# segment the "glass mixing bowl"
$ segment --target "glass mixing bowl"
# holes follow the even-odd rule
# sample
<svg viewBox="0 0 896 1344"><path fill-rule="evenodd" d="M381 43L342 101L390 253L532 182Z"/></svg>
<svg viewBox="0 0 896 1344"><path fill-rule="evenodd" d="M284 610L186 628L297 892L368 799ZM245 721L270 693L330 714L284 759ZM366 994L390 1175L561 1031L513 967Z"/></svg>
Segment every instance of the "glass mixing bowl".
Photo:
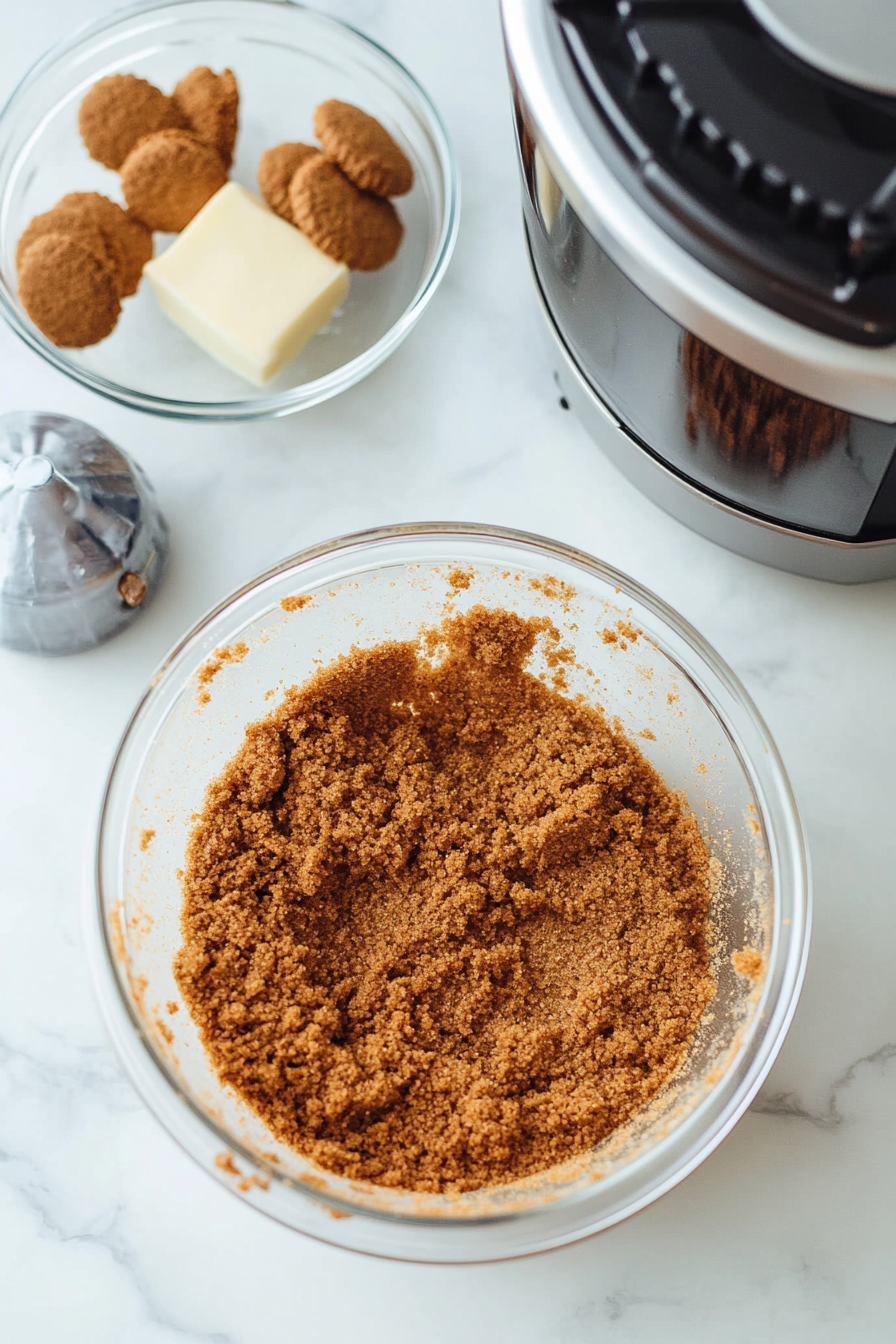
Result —
<svg viewBox="0 0 896 1344"><path fill-rule="evenodd" d="M708 645L675 612L624 575L561 543L485 525L423 524L385 528L318 545L269 570L214 609L173 649L153 677L125 733L111 770L99 824L95 878L90 884L88 946L103 1013L126 1070L157 1118L205 1169L256 1207L294 1228L344 1247L405 1259L452 1262L499 1259L555 1247L612 1225L675 1186L716 1147L748 1105L774 1061L795 1009L808 947L809 891L805 850L790 786L768 732L739 682ZM647 1108L588 1155L534 1180L451 1197L411 1194L335 1177L281 1144L211 1069L174 978L171 961L180 944L181 870L188 836L208 783L239 748L246 724L267 714L281 691L353 646L415 637L421 626L438 623L450 602L459 611L478 603L551 618L588 672L570 673L570 693L595 698L639 745L669 785L683 790L724 873L711 904L718 991L681 1070ZM734 973L732 954L748 944L763 953L766 974L756 984ZM241 640L249 649L241 661L224 661L212 681L197 675L215 651ZM456 592L446 576L458 564L472 569L470 588Z"/></svg>
<svg viewBox="0 0 896 1344"><path fill-rule="evenodd" d="M22 81L0 116L0 308L13 329L52 365L97 392L131 407L163 415L201 420L234 420L277 416L310 407L353 386L386 359L415 325L445 273L455 243L459 214L459 185L453 154L439 114L412 75L383 49L346 25L285 0L173 0L121 10L80 31L47 54ZM263 150L286 140L313 140L313 109L330 97L356 103L379 119L401 144L416 170L413 191L395 202L406 231L396 259L378 273L352 273L349 300L274 380L258 389L212 359L162 314L147 280L125 304L114 332L99 344L78 351L54 347L31 322L17 298L15 246L29 219L72 191L97 191L123 203L118 175L90 159L80 139L77 122L79 102L97 78L116 72L133 72L170 92L179 78L197 64L233 68L240 88L240 126L231 178L257 193L257 166ZM155 234L156 255L174 236Z"/></svg>

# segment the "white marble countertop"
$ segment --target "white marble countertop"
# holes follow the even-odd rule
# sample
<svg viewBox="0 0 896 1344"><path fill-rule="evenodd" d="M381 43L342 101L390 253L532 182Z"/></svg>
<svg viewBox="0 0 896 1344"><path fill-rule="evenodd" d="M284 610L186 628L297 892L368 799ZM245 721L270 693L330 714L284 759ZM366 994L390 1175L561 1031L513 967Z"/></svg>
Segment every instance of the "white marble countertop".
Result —
<svg viewBox="0 0 896 1344"><path fill-rule="evenodd" d="M892 1341L896 1327L896 1165L892 1158L896 1104L896 682L896 582L846 589L775 573L713 547L646 503L605 461L558 399L542 350L521 236L516 171L496 4L485 0L329 0L323 5L390 47L419 75L444 112L462 164L465 211L451 273L419 326L391 361L348 395L301 416L259 425L208 428L153 420L110 404L70 383L0 329L0 412L27 407L70 413L95 424L139 459L154 482L173 531L172 566L155 604L128 633L95 652L56 662L0 652L0 1335L7 1344L220 1344L488 1342L566 1344L619 1339L629 1344ZM80 941L79 864L112 751L136 697L165 650L207 607L268 563L311 542L371 525L436 517L496 522L554 536L606 559L658 592L711 640L745 682L777 739L802 809L815 871L816 919L807 982L790 1036L757 1102L717 1152L675 1191L632 1221L589 1241L534 1260L480 1267L437 1268L379 1262L317 1244L264 1219L195 1169L144 1108L117 1067L95 1008ZM4 8L0 97L47 44L103 8L103 0L35 0Z"/></svg>

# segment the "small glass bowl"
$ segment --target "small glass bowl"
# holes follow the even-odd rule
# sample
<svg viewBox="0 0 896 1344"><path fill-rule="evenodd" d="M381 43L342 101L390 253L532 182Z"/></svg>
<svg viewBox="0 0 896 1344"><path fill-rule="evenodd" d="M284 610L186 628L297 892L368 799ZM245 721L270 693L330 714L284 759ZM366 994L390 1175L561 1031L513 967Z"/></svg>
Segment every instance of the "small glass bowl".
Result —
<svg viewBox="0 0 896 1344"><path fill-rule="evenodd" d="M128 1075L160 1121L206 1170L256 1207L292 1227L337 1245L395 1258L437 1262L492 1261L556 1247L617 1223L676 1185L718 1145L751 1101L778 1053L795 1009L808 951L809 889L805 849L789 783L769 734L737 679L698 634L661 601L610 567L559 543L496 527L437 523L390 527L329 542L292 557L238 591L200 621L162 663L133 715L113 763L101 812L94 879L88 885L86 939L103 1014ZM171 962L180 943L180 874L189 833L207 786L241 745L246 724L268 714L280 693L353 646L415 637L420 628L478 603L551 618L578 656L569 691L597 700L639 745L669 785L683 790L723 871L710 907L718 989L682 1068L643 1111L589 1154L535 1179L452 1197L412 1194L336 1177L284 1146L213 1072L174 978ZM735 973L731 955L747 945L762 953L765 974L755 983ZM216 650L242 640L248 649L241 661L222 661L214 679L198 675ZM459 564L470 571L470 587L458 591L447 576Z"/></svg>
<svg viewBox="0 0 896 1344"><path fill-rule="evenodd" d="M159 0L115 13L79 31L47 54L26 76L0 115L0 308L13 329L52 365L98 393L136 409L173 417L206 421L237 420L278 416L313 406L353 386L388 357L416 323L444 275L455 244L459 215L459 184L452 150L438 113L414 77L387 52L349 26L286 0ZM97 191L123 203L118 174L89 159L78 132L78 106L95 80L114 72L133 72L170 92L179 78L197 64L233 68L240 88L240 126L231 178L257 193L257 166L263 150L286 140L313 141L313 108L328 97L356 103L378 118L401 144L416 170L414 188L395 203L406 229L397 257L378 273L352 273L349 300L285 370L263 388L256 388L212 359L162 314L147 281L125 302L116 329L105 341L78 351L56 347L32 324L17 298L15 246L29 219L71 191ZM167 236L156 234L157 255Z"/></svg>

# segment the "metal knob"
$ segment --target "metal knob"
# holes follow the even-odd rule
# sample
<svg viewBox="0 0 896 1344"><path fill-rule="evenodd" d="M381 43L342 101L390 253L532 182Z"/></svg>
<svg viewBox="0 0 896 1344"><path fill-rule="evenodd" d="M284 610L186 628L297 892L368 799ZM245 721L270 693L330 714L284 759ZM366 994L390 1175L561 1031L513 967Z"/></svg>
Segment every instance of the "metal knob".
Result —
<svg viewBox="0 0 896 1344"><path fill-rule="evenodd" d="M48 655L71 654L97 645L131 623L145 607L158 587L167 553L167 529L151 487L140 468L92 426L67 417L36 412L17 412L0 417L0 644L13 649Z"/></svg>

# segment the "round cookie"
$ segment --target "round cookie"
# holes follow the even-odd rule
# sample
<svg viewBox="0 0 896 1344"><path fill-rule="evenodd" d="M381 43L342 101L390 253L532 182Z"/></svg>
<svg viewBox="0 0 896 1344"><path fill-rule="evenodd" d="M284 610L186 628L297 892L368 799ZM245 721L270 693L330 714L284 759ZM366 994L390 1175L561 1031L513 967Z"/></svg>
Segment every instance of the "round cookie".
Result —
<svg viewBox="0 0 896 1344"><path fill-rule="evenodd" d="M28 224L17 242L15 259L17 271L21 270L25 254L37 240L50 234L72 237L93 256L111 270L117 281L116 259L112 249L101 231L93 221L83 217L72 218L55 206L51 210L35 216Z"/></svg>
<svg viewBox="0 0 896 1344"><path fill-rule="evenodd" d="M348 178L358 187L384 197L403 195L412 188L414 177L412 165L402 149L377 120L353 105L337 100L327 100L317 107L314 119L314 130L327 155L336 162Z"/></svg>
<svg viewBox="0 0 896 1344"><path fill-rule="evenodd" d="M323 156L308 161L297 169L290 184L289 198L294 222L318 247L333 259L357 270L372 271L386 265L398 250L403 234L403 226L391 202L369 192L362 191L346 178L336 165Z"/></svg>
<svg viewBox="0 0 896 1344"><path fill-rule="evenodd" d="M232 162L238 126L238 111L239 97L237 83L232 71L227 68L218 76L209 67L199 66L190 71L175 87L173 98L183 115L187 125L197 138L217 150L225 166L229 168Z"/></svg>
<svg viewBox="0 0 896 1344"><path fill-rule="evenodd" d="M185 130L166 130L146 137L137 144L128 156L121 170L122 189L130 211L150 229L166 232L180 232L202 207L228 180L224 164L216 151Z"/></svg>
<svg viewBox="0 0 896 1344"><path fill-rule="evenodd" d="M152 259L154 251L152 231L140 220L129 211L123 211L124 219L121 223L122 238L125 243L127 264L123 278L122 298L135 293L141 280L144 266Z"/></svg>
<svg viewBox="0 0 896 1344"><path fill-rule="evenodd" d="M118 170L133 147L141 137L164 129L184 126L183 115L174 100L150 83L131 74L117 74L101 78L87 93L81 103L78 117L80 134L90 156L111 169Z"/></svg>
<svg viewBox="0 0 896 1344"><path fill-rule="evenodd" d="M117 283L112 269L104 263L77 238L59 234L48 233L34 240L23 256L18 275L19 297L30 318L51 342L60 347L80 348L100 342L114 330L120 311L120 304Z"/></svg>
<svg viewBox="0 0 896 1344"><path fill-rule="evenodd" d="M285 142L264 152L259 163L258 182L262 195L273 211L290 223L294 223L289 200L289 188L291 180L298 168L314 157L320 157L320 151L317 147L298 142Z"/></svg>
<svg viewBox="0 0 896 1344"><path fill-rule="evenodd" d="M130 296L137 291L144 265L152 258L153 248L152 234L146 225L106 197L94 192L76 192L65 195L50 214L61 223L87 222L98 228L112 256L121 297Z"/></svg>

